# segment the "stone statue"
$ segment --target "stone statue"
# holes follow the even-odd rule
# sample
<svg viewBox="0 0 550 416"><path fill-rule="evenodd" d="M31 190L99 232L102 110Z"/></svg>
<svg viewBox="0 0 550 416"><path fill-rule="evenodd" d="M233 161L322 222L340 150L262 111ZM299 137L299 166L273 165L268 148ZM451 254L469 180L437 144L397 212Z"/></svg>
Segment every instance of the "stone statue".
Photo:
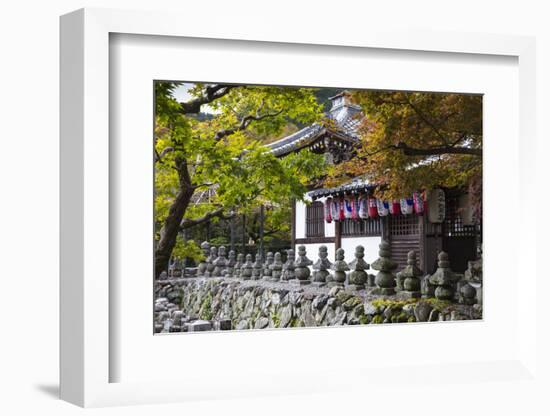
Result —
<svg viewBox="0 0 550 416"><path fill-rule="evenodd" d="M263 261L262 257L260 253L257 253L255 257L255 261L253 265L252 281L253 280L260 280L262 277L263 265Z"/></svg>
<svg viewBox="0 0 550 416"><path fill-rule="evenodd" d="M287 251L287 261L284 263L283 268L283 273L281 277L281 280L287 281L292 280L295 278L294 270L294 266L295 258L294 250L290 249L288 250Z"/></svg>
<svg viewBox="0 0 550 416"><path fill-rule="evenodd" d="M252 260L252 256L251 254L247 254L245 258L246 260L244 264L243 265L242 264L240 277L244 280L250 280L252 276L253 268L254 266Z"/></svg>
<svg viewBox="0 0 550 416"><path fill-rule="evenodd" d="M355 247L355 259L348 265L351 271L349 275L349 288L353 290L357 290L364 289L367 281L368 276L365 270L368 270L370 267L368 263L363 259L365 255L363 246L360 245Z"/></svg>
<svg viewBox="0 0 550 416"><path fill-rule="evenodd" d="M226 250L225 246L220 246L218 250L218 257L214 260L213 265L214 263L214 269L212 273L212 276L217 276L215 277L223 276L227 265Z"/></svg>
<svg viewBox="0 0 550 416"><path fill-rule="evenodd" d="M175 259L171 258L169 261L167 272L169 278L173 278L174 276L174 272L176 264Z"/></svg>
<svg viewBox="0 0 550 416"><path fill-rule="evenodd" d="M344 261L345 255L344 249L340 248L336 250L335 261L332 266L332 270L334 271L333 278L328 284L329 287L340 286L338 287L343 287L346 279L346 271L349 271L349 265Z"/></svg>
<svg viewBox="0 0 550 416"><path fill-rule="evenodd" d="M437 287L429 282L430 275L429 274L424 276L421 280L421 288L422 298L427 298L434 297L435 295L435 288Z"/></svg>
<svg viewBox="0 0 550 416"><path fill-rule="evenodd" d="M274 257L273 252L268 252L266 256L266 261L264 265L263 274L263 279L266 280L271 280L272 276L272 271L270 267L273 263L274 261Z"/></svg>
<svg viewBox="0 0 550 416"><path fill-rule="evenodd" d="M173 260L171 270L169 268L169 275L171 274L172 279L173 278L182 277L183 275L183 271L182 262L178 259L177 258Z"/></svg>
<svg viewBox="0 0 550 416"><path fill-rule="evenodd" d="M283 265L280 252L276 252L274 255L274 260L272 264L270 265L271 273L271 280L273 281L277 281L281 280L282 276Z"/></svg>
<svg viewBox="0 0 550 416"><path fill-rule="evenodd" d="M235 256L235 252L234 250L230 250L228 256L228 258L226 264L226 268L224 274L224 276L228 277L232 277L234 273L234 269L236 264Z"/></svg>
<svg viewBox="0 0 550 416"><path fill-rule="evenodd" d="M204 276L205 273L207 269L207 263L206 261L209 256L210 252L210 244L206 241L205 241L201 243L201 247L203 254L204 258L199 264L197 270L197 276Z"/></svg>
<svg viewBox="0 0 550 416"><path fill-rule="evenodd" d="M306 248L303 244L298 247L298 258L295 260L294 265L295 283L302 284L309 284L310 280L309 278L311 273L309 267L313 263L306 255Z"/></svg>
<svg viewBox="0 0 550 416"><path fill-rule="evenodd" d="M237 258L236 262L234 266L234 270L233 275L234 277L239 278L241 274L242 264L243 266L244 255L241 253L240 252L237 256Z"/></svg>
<svg viewBox="0 0 550 416"><path fill-rule="evenodd" d="M450 265L447 252L441 251L438 256L438 268L434 274L429 277L429 282L434 285L436 285L435 294L436 298L443 300L452 300L454 297L456 284L460 277L450 269Z"/></svg>
<svg viewBox="0 0 550 416"><path fill-rule="evenodd" d="M213 276L213 272L215 267L214 262L217 258L218 257L217 248L213 245L210 249L210 254L206 261L207 264L206 271L204 274L205 277L209 277Z"/></svg>
<svg viewBox="0 0 550 416"><path fill-rule="evenodd" d="M379 271L378 272L375 278L375 282L381 295L392 295L396 293L394 289L396 285L394 274L392 272L399 266L390 258L391 254L389 242L383 241L379 245L379 258L372 264L372 268Z"/></svg>
<svg viewBox="0 0 550 416"><path fill-rule="evenodd" d="M417 267L417 258L415 250L408 252L407 257L407 266L400 272L396 274L398 285L400 281L402 291L404 296L410 298L419 298L421 295L420 289L421 287L421 283L419 277L423 275L423 271Z"/></svg>
<svg viewBox="0 0 550 416"><path fill-rule="evenodd" d="M317 286L323 286L325 285L330 274L329 270L331 269L332 263L328 259L328 251L326 246L323 245L319 247L318 254L319 258L313 266L313 284Z"/></svg>
<svg viewBox="0 0 550 416"><path fill-rule="evenodd" d="M468 267L464 274L465 279L469 282L474 283L482 283L482 258L477 260L468 262Z"/></svg>
<svg viewBox="0 0 550 416"><path fill-rule="evenodd" d="M476 303L477 301L476 296L477 298L477 292L475 288L469 283L465 282L467 283L463 284L459 291L459 302L466 305L472 305Z"/></svg>

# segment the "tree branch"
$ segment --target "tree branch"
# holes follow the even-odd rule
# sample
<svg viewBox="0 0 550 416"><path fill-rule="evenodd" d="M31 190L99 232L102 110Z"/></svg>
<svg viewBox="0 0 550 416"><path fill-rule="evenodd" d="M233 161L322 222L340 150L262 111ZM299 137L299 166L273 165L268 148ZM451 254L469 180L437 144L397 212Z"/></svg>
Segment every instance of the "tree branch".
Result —
<svg viewBox="0 0 550 416"><path fill-rule="evenodd" d="M199 113L202 105L210 103L224 96L230 92L230 91L235 88L239 85L227 84L226 85L220 84L217 84L206 87L205 95L195 98L187 102L180 102L180 112L183 114L195 114Z"/></svg>
<svg viewBox="0 0 550 416"><path fill-rule="evenodd" d="M157 150L155 148L155 162L161 162L162 158L167 154L174 151L174 148L172 147L167 147L163 149L160 154L159 154Z"/></svg>
<svg viewBox="0 0 550 416"><path fill-rule="evenodd" d="M429 126L442 141L445 145L449 145L447 139L434 124L421 112L419 108L418 108L407 98L406 97L406 101L408 104L419 117L425 123Z"/></svg>
<svg viewBox="0 0 550 416"><path fill-rule="evenodd" d="M206 222L214 218L218 218L226 220L233 218L236 214L230 215L224 215L224 208L219 208L215 210L207 213L202 217L194 219L183 218L180 224L181 230L191 228L198 225Z"/></svg>
<svg viewBox="0 0 550 416"><path fill-rule="evenodd" d="M242 118L240 123L237 127L226 129L219 130L214 136L215 140L219 141L223 138L236 133L236 132L244 130L254 121L259 121L270 117L274 117L279 115L284 111L282 109L276 112L268 113L262 115L258 114L263 106L263 102L257 110L255 115L248 115Z"/></svg>
<svg viewBox="0 0 550 416"><path fill-rule="evenodd" d="M413 148L403 142L399 142L398 144L393 146L396 149L400 150L407 156L427 156L449 154L459 154L472 155L482 157L482 149L478 148L457 147L451 146L445 146L429 148Z"/></svg>

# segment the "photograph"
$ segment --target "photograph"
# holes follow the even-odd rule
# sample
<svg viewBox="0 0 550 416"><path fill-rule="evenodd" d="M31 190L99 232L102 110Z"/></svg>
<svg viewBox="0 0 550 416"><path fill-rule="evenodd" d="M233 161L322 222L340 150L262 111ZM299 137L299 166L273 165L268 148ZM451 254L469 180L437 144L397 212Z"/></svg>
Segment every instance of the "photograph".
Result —
<svg viewBox="0 0 550 416"><path fill-rule="evenodd" d="M152 164L154 171L154 334L340 326L483 320L482 245L483 94L403 91L155 80Z"/></svg>

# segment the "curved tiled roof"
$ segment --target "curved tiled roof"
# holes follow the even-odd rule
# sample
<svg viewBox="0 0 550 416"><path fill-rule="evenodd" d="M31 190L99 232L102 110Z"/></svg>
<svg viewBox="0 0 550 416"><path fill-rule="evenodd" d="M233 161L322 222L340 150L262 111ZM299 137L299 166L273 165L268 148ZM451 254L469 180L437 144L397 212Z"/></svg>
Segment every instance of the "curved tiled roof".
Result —
<svg viewBox="0 0 550 416"><path fill-rule="evenodd" d="M348 183L332 188L324 188L311 191L306 194L314 200L322 197L334 195L339 194L362 193L368 193L374 189L377 186L368 182L368 180L358 178L360 179L355 179Z"/></svg>
<svg viewBox="0 0 550 416"><path fill-rule="evenodd" d="M266 145L275 156L283 156L302 148L312 143L324 133L329 132L335 135L341 140L345 140L352 143L356 143L359 141L358 128L361 121L361 109L357 106L333 100L333 106L327 115L328 119L333 121L334 127L325 127L319 123L315 123L300 130L292 134L267 145ZM341 94L330 98L335 99L342 96Z"/></svg>
<svg viewBox="0 0 550 416"><path fill-rule="evenodd" d="M289 153L298 148L302 147L319 136L319 134L325 129L319 123L315 123L300 130L292 134L267 145L272 153L277 156Z"/></svg>

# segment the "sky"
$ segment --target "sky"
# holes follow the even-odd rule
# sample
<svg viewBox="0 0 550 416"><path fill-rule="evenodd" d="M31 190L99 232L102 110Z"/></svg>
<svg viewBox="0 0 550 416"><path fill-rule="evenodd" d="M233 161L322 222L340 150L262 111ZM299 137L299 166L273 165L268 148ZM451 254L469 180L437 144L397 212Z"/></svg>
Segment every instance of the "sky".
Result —
<svg viewBox="0 0 550 416"><path fill-rule="evenodd" d="M187 91L192 88L196 84L190 83L184 83L175 89L172 95L178 102L184 102L188 101L193 97ZM207 105L203 105L200 112L213 114L214 110Z"/></svg>
<svg viewBox="0 0 550 416"><path fill-rule="evenodd" d="M178 87L177 87L173 94L172 94L175 99L179 102L183 102L188 101L191 97L189 93L188 92L189 89L193 87L194 84L190 83L185 83Z"/></svg>

